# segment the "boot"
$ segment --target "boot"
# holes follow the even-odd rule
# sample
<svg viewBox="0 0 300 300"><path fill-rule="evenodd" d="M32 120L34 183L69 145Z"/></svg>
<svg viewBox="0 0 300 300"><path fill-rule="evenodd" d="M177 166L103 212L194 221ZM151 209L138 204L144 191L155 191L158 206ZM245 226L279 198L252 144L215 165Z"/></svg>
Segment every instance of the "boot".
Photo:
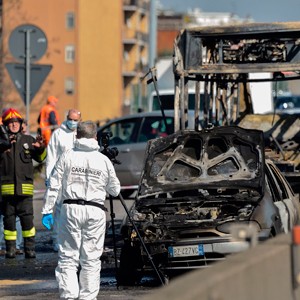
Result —
<svg viewBox="0 0 300 300"><path fill-rule="evenodd" d="M14 240L10 241L12 240L7 240L5 241L6 245L6 252L5 257L8 258L15 258L16 256L16 241Z"/></svg>
<svg viewBox="0 0 300 300"><path fill-rule="evenodd" d="M28 238L24 238L24 246L25 258L36 258L35 247L35 241L34 237L26 237Z"/></svg>

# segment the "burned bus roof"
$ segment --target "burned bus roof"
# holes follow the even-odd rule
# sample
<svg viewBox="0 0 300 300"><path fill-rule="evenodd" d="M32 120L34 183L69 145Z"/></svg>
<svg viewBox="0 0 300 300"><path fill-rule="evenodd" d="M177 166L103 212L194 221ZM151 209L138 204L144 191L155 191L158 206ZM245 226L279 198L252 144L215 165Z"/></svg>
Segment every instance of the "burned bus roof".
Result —
<svg viewBox="0 0 300 300"><path fill-rule="evenodd" d="M233 74L259 72L300 71L300 22L278 22L276 23L248 23L240 25L231 26L209 27L200 27L185 29L181 31L175 41L174 50L174 74L188 76L202 74Z"/></svg>
<svg viewBox="0 0 300 300"><path fill-rule="evenodd" d="M240 36L251 34L260 34L273 32L276 33L282 32L287 33L293 33L300 32L300 22L274 22L270 23L245 23L236 25L220 26L207 26L188 28L181 31L181 35L185 32L198 33L203 36L226 35L242 35Z"/></svg>

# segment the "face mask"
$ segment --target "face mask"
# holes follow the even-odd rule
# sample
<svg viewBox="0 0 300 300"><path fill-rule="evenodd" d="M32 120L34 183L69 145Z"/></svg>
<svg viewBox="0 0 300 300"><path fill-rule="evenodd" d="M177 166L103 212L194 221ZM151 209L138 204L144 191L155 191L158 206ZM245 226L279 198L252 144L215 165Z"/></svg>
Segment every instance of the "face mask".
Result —
<svg viewBox="0 0 300 300"><path fill-rule="evenodd" d="M77 122L73 120L67 120L66 123L67 127L71 130L75 130L77 128L78 122Z"/></svg>

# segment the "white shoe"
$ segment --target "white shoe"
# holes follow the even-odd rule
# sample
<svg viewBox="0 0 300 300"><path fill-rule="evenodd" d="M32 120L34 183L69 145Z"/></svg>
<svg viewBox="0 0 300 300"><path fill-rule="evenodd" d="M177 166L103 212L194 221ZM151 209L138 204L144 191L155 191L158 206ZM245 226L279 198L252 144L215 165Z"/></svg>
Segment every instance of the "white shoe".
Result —
<svg viewBox="0 0 300 300"><path fill-rule="evenodd" d="M58 244L54 244L53 246L53 250L54 252L58 252L59 248Z"/></svg>

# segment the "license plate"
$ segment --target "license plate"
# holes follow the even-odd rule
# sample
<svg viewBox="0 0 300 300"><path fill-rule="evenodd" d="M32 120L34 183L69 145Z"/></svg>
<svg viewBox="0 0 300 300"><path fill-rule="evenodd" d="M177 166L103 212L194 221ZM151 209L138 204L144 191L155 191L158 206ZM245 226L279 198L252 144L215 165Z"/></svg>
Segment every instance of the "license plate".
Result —
<svg viewBox="0 0 300 300"><path fill-rule="evenodd" d="M198 245L182 246L168 247L169 256L172 257L180 257L191 256L195 256L204 255L204 252L203 245Z"/></svg>

